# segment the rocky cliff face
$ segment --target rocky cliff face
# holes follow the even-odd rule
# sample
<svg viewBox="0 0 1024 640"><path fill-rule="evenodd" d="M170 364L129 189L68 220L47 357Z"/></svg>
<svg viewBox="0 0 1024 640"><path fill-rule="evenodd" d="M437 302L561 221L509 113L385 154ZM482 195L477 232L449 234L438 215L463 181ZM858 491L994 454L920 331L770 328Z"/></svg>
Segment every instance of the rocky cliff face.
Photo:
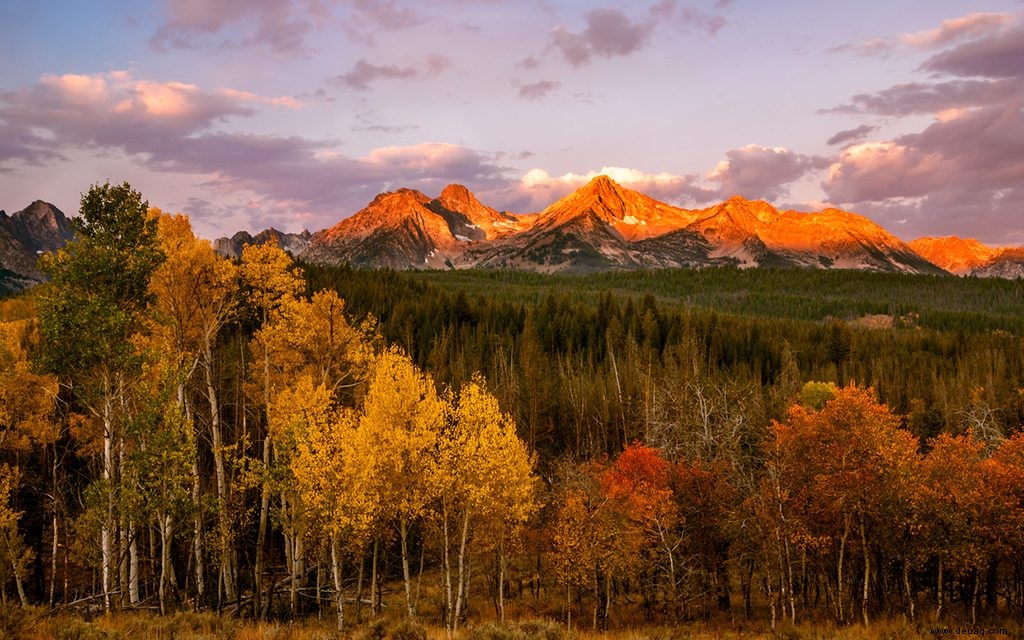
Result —
<svg viewBox="0 0 1024 640"><path fill-rule="evenodd" d="M270 228L259 233L254 236L244 231L237 232L232 237L221 237L213 241L214 250L227 257L236 258L240 257L244 246L250 244L260 245L273 244L295 257L301 255L308 246L311 234L308 230L300 233L286 233Z"/></svg>
<svg viewBox="0 0 1024 640"><path fill-rule="evenodd" d="M356 267L421 268L444 268L452 257L462 252L459 246L465 242L456 237L445 217L428 207L432 200L417 190L400 189L379 195L365 208L331 228L314 234L303 257L311 261L332 264L348 263Z"/></svg>
<svg viewBox="0 0 1024 640"><path fill-rule="evenodd" d="M59 249L72 237L74 233L66 216L54 205L38 200L10 216L0 210L0 292L12 292L41 282L43 277L37 267L37 260L41 254Z"/></svg>
<svg viewBox="0 0 1024 640"><path fill-rule="evenodd" d="M945 237L924 237L913 241L909 244L917 253L946 270L957 275L983 277L994 277L1010 279L1024 278L1024 247L990 247L974 239L965 239L953 236Z"/></svg>

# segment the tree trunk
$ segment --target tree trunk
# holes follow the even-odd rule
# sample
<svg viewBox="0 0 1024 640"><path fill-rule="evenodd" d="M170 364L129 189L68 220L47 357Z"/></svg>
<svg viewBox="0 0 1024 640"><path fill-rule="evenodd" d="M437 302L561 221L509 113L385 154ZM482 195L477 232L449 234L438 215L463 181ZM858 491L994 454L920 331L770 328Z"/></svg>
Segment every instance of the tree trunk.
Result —
<svg viewBox="0 0 1024 640"><path fill-rule="evenodd" d="M460 541L458 565L459 569L459 578L458 589L453 619L450 627L453 632L457 630L458 626L458 622L462 611L462 604L464 600L464 594L468 594L468 568L466 554L468 538L470 516L470 512L468 508L464 511Z"/></svg>
<svg viewBox="0 0 1024 640"><path fill-rule="evenodd" d="M193 557L195 565L195 570L197 599L200 603L205 595L205 586L203 542L203 523L200 499L201 489L201 482L198 464L198 445L191 460L191 474L192 478L191 495L192 508L194 513L193 520ZM177 399L187 423L191 421L192 416L190 407L185 394L184 385L179 383L177 387ZM192 439L196 440L195 426L193 425Z"/></svg>
<svg viewBox="0 0 1024 640"><path fill-rule="evenodd" d="M865 626L869 626L868 607L869 588L870 576L870 555L868 552L865 528L862 515L860 519L860 532L862 547L862 551L864 558L864 578L862 596L862 616Z"/></svg>
<svg viewBox="0 0 1024 640"><path fill-rule="evenodd" d="M264 480L261 484L261 494L257 544L255 554L254 577L254 617L259 610L262 596L266 537L270 495L269 488ZM270 438L269 433L263 440L262 458L265 474L269 472L270 462Z"/></svg>
<svg viewBox="0 0 1024 640"><path fill-rule="evenodd" d="M203 540L203 521L200 500L200 478L198 468L198 460L194 459L192 463L192 489L191 496L194 513L193 522L193 550L195 569L197 599L200 603L205 598L205 586Z"/></svg>
<svg viewBox="0 0 1024 640"><path fill-rule="evenodd" d="M359 566L356 590L356 623L357 625L361 623L361 613L364 575L365 561L365 551L363 548L360 552Z"/></svg>
<svg viewBox="0 0 1024 640"><path fill-rule="evenodd" d="M379 599L378 570L379 544L379 538L375 537L374 541L373 554L371 566L371 613L375 618L379 613L379 608L378 603Z"/></svg>
<svg viewBox="0 0 1024 640"><path fill-rule="evenodd" d="M16 588L20 603L23 608L28 606L28 601L24 590L21 567L20 566L20 556L13 537L17 534L7 530L4 535L8 552L8 556L13 570L13 576L15 580Z"/></svg>
<svg viewBox="0 0 1024 640"><path fill-rule="evenodd" d="M503 542L499 545L499 559L498 566L499 570L498 581L498 596L499 622L504 623L505 621L504 594L505 572L506 566L505 564L506 560L504 552L504 547Z"/></svg>
<svg viewBox="0 0 1024 640"><path fill-rule="evenodd" d="M415 593L413 607L414 605L414 610L418 611L418 605L420 598L423 573L424 569L426 545L421 540L420 551L420 558Z"/></svg>
<svg viewBox="0 0 1024 640"><path fill-rule="evenodd" d="M129 602L128 598L129 592L129 554L128 529L124 521L120 520L117 524L115 538L117 542L117 559L118 589L119 593L118 600L121 607L123 607ZM123 475L123 469L122 472L119 477Z"/></svg>
<svg viewBox="0 0 1024 640"><path fill-rule="evenodd" d="M331 542L332 572L335 590L335 595L337 611L337 628L338 632L343 631L344 623L343 603L344 599L342 584L342 567L338 536L332 534Z"/></svg>
<svg viewBox="0 0 1024 640"><path fill-rule="evenodd" d="M54 608L57 577L57 562L59 545L58 528L58 518L55 511L52 521L52 528L53 534L51 552L51 578L48 602L50 608Z"/></svg>
<svg viewBox="0 0 1024 640"><path fill-rule="evenodd" d="M108 376L104 376L104 391L103 424L104 428L103 445L104 449L103 479L106 484L107 500L107 508L101 531L101 559L102 587L104 599L104 609L108 614L111 610L111 573L113 558L113 550L112 529L114 505L113 484L113 425L111 389Z"/></svg>
<svg viewBox="0 0 1024 640"><path fill-rule="evenodd" d="M902 578L904 589L904 593L907 600L908 614L908 618L911 623L915 622L915 605L909 574L909 558L905 556L903 561Z"/></svg>
<svg viewBox="0 0 1024 640"><path fill-rule="evenodd" d="M444 585L444 605L443 620L450 636L451 634L453 610L454 612L452 589L451 564L449 521L448 505L446 500L442 507L442 534L443 538L442 553L442 558Z"/></svg>
<svg viewBox="0 0 1024 640"><path fill-rule="evenodd" d="M167 586L170 578L171 558L171 542L173 538L173 524L170 514L164 514L160 518L161 559L158 592L160 612L163 615L167 613Z"/></svg>
<svg viewBox="0 0 1024 640"><path fill-rule="evenodd" d="M129 522L128 531L129 573L129 586L130 602L132 606L136 606L140 603L139 588L139 563L137 539L137 530L134 523Z"/></svg>
<svg viewBox="0 0 1024 640"><path fill-rule="evenodd" d="M979 578L978 571L975 567L973 571L973 584L972 588L970 612L971 618L971 625L973 626L977 624L977 605L979 593L979 585L980 581Z"/></svg>
<svg viewBox="0 0 1024 640"><path fill-rule="evenodd" d="M847 513L844 517L844 530L840 540L837 564L837 585L835 602L836 606L837 621L840 625L844 622L843 599L843 574L845 549L850 530L850 517Z"/></svg>
<svg viewBox="0 0 1024 640"><path fill-rule="evenodd" d="M935 615L936 621L940 619L942 612L944 600L943 591L943 583L944 579L943 572L943 562L941 557L938 558L937 577L937 588L936 592L937 598L937 607Z"/></svg>
<svg viewBox="0 0 1024 640"><path fill-rule="evenodd" d="M228 513L228 488L224 456L224 444L219 412L219 404L215 384L213 378L212 345L208 342L204 347L204 361L203 366L210 417L210 428L214 461L217 492L218 522L221 579L226 600L232 602L236 600L231 551L232 535Z"/></svg>
<svg viewBox="0 0 1024 640"><path fill-rule="evenodd" d="M408 617L415 617L413 606L411 587L411 578L409 566L408 549L408 529L405 517L399 518L402 561L404 584L406 596L407 611Z"/></svg>
<svg viewBox="0 0 1024 640"><path fill-rule="evenodd" d="M51 609L54 607L57 578L59 539L58 512L58 499L59 493L58 482L57 457L56 442L53 446L52 476L53 506L52 531L53 533L51 551L51 579L48 602Z"/></svg>

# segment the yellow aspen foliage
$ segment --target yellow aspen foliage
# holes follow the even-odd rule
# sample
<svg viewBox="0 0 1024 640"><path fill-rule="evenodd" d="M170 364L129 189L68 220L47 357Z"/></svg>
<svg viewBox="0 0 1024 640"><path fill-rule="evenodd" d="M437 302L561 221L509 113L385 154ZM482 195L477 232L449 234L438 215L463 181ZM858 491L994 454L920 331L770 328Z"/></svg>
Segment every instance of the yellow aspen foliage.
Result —
<svg viewBox="0 0 1024 640"><path fill-rule="evenodd" d="M282 301L298 296L304 288L301 271L286 252L273 244L255 245L250 244L243 247L240 266L243 285L246 290L246 299L261 312L262 320L266 321L266 315Z"/></svg>
<svg viewBox="0 0 1024 640"><path fill-rule="evenodd" d="M358 416L350 409L337 410L330 406L330 398L323 384L313 388L307 377L296 387L296 393L306 393L310 399L303 404L320 404L322 409L305 412L303 418L293 412L295 449L290 465L304 504L330 536L341 535L346 537L350 547L361 547L378 511L378 503L372 467L367 469L365 450L359 446L357 434Z"/></svg>
<svg viewBox="0 0 1024 640"><path fill-rule="evenodd" d="M444 558L446 618L450 629L454 630L460 617L465 589L463 570L468 560L470 541L482 543L485 547L498 550L502 572L505 548L516 545L524 527L537 511L537 480L533 473L533 461L525 444L518 438L512 416L501 411L497 399L487 391L483 377L477 374L461 388L456 406L438 444L437 487L441 497ZM458 561L458 585L452 583L452 557L457 547Z"/></svg>
<svg viewBox="0 0 1024 640"><path fill-rule="evenodd" d="M423 514L435 493L434 487L436 472L434 453L447 410L446 404L438 395L432 378L422 373L405 354L396 348L390 348L379 355L372 366L359 427L367 447L373 452L375 468L386 470L387 482L381 493L381 501L390 506L387 510L400 518L413 519Z"/></svg>
<svg viewBox="0 0 1024 640"><path fill-rule="evenodd" d="M415 616L409 565L408 537L409 525L424 515L436 494L437 475L436 456L437 440L448 413L448 404L439 397L431 377L422 373L406 355L393 346L381 353L376 359L370 371L363 411L359 421L360 439L369 458L368 466L379 480L378 492L381 509L397 521L401 545L407 616Z"/></svg>
<svg viewBox="0 0 1024 640"><path fill-rule="evenodd" d="M57 379L52 376L38 374L32 371L25 344L24 327L13 324L0 324L0 454L6 453L27 452L35 445L47 444L58 438L57 423L52 418L57 390Z"/></svg>
<svg viewBox="0 0 1024 640"><path fill-rule="evenodd" d="M271 395L288 384L298 376L308 375L319 384L324 384L335 397L344 389L350 388L358 381L363 379L373 357L371 345L365 331L350 324L345 315L344 301L333 290L316 292L310 300L285 297L271 314L270 319L256 334L254 351L267 353L269 361L268 383ZM254 362L253 367L262 368L264 363Z"/></svg>
<svg viewBox="0 0 1024 640"><path fill-rule="evenodd" d="M31 369L25 346L24 326L13 324L0 324L0 459L16 461L22 455L30 453L34 447L47 446L59 437L57 422L53 419L54 403L58 389L56 379L52 376L35 374ZM18 524L22 514L12 504L11 496L20 489L21 474L19 468L0 461L0 555L6 555L5 565L12 570L17 592L22 606L27 604L23 580L32 557L31 551L24 543L18 531Z"/></svg>
<svg viewBox="0 0 1024 640"><path fill-rule="evenodd" d="M439 464L441 491L450 503L470 512L487 527L480 532L485 541L495 546L510 534L520 531L537 511L537 479L533 473L534 462L524 442L518 438L512 416L501 411L497 399L487 391L483 377L478 374L462 387L450 424L439 444Z"/></svg>

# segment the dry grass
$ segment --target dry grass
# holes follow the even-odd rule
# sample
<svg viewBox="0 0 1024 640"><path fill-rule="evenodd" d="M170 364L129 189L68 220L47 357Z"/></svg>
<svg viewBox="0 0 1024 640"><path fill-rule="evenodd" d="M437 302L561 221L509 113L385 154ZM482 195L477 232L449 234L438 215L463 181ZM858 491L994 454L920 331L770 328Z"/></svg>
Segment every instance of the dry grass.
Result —
<svg viewBox="0 0 1024 640"><path fill-rule="evenodd" d="M15 640L339 640L449 640L446 630L435 625L406 625L404 631L399 629L405 622L385 618L350 628L340 635L333 629L333 618L312 618L294 622L256 622L227 618L211 613L181 612L163 617L144 613L120 613L110 616L100 616L90 620L68 613L51 614L42 609L23 610L10 606L0 606L0 638ZM455 640L719 640L752 639L795 640L893 640L934 638L928 624L912 625L900 620L879 621L868 627L858 625L838 627L830 623L805 623L794 626L781 626L773 633L766 624L690 623L677 626L646 626L616 629L603 633L579 628L567 633L563 624L549 620L529 620L506 625L484 622L472 624L458 633ZM1024 637L1024 626L1010 625L1004 638Z"/></svg>

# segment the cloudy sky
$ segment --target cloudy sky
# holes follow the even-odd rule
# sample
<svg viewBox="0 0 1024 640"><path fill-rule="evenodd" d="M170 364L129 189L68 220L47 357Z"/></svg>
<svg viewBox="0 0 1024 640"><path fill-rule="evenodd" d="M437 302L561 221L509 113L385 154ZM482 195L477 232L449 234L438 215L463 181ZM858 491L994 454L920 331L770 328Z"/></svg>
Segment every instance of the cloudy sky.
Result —
<svg viewBox="0 0 1024 640"><path fill-rule="evenodd" d="M906 240L923 235L969 235L993 244L1024 244L1024 1L916 1L606 0L225 0L1 1L0 9L0 207L13 212L40 198L74 214L81 193L95 182L128 180L157 207L188 213L205 237L274 226L287 231L324 228L357 211L378 192L408 185L435 196L449 182L463 183L494 207L518 212L537 211L599 172L675 205L701 207L736 194L806 211L832 204L868 215Z"/></svg>

